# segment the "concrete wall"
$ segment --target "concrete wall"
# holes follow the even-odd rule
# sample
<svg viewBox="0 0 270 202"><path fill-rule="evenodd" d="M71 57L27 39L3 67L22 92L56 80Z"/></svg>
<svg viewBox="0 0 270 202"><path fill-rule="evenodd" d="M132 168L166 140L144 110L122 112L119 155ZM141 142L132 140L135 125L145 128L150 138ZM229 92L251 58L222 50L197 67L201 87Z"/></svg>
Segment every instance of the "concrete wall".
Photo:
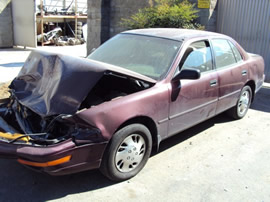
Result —
<svg viewBox="0 0 270 202"><path fill-rule="evenodd" d="M110 14L110 8L109 10L110 5L110 1L108 0L88 0L88 18L87 22L88 26L87 49L88 54L93 48L96 48L109 37L108 33L109 29L110 21L109 22Z"/></svg>
<svg viewBox="0 0 270 202"><path fill-rule="evenodd" d="M149 0L88 0L88 33L87 50L88 54L93 48L96 48L105 41L116 34L124 30L124 28L120 26L121 19L130 17L130 16L138 11L138 9L149 6ZM211 0L210 8L198 8L198 0L188 0L192 3L195 3L196 8L199 10L199 17L197 21L201 24L205 26L206 30L212 31L216 31L217 9L217 0Z"/></svg>
<svg viewBox="0 0 270 202"><path fill-rule="evenodd" d="M199 17L197 20L197 22L205 26L206 30L209 31L214 31L214 33L217 29L217 25L216 27L217 21L217 7L218 9L217 2L219 1L215 0L210 0L210 7L209 9L205 8L198 8L198 0L189 0L190 2L195 4L196 5L195 8L199 10L199 14L198 12Z"/></svg>
<svg viewBox="0 0 270 202"><path fill-rule="evenodd" d="M110 33L110 37L111 37L119 33L120 32L124 31L124 28L119 25L121 24L119 24L122 18L127 18L138 11L141 7L142 8L149 6L149 0L111 0L111 16L110 21L111 19Z"/></svg>
<svg viewBox="0 0 270 202"><path fill-rule="evenodd" d="M12 21L12 17L11 4L11 0L0 0L0 48L7 47L12 47L13 45L13 38Z"/></svg>
<svg viewBox="0 0 270 202"><path fill-rule="evenodd" d="M124 30L119 24L122 18L127 18L133 14L133 13L137 12L139 8L144 8L142 7L148 6L148 0L137 0L139 1L133 0L88 0L88 22L87 20L88 28L87 50L88 54L92 49L97 47L108 39L118 33Z"/></svg>

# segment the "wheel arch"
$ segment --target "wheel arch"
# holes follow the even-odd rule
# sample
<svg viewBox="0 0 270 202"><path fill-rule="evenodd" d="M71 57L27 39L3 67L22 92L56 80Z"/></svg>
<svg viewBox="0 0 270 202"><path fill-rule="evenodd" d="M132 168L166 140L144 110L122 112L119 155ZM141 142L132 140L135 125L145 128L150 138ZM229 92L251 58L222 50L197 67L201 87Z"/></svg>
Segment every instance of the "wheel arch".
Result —
<svg viewBox="0 0 270 202"><path fill-rule="evenodd" d="M252 91L252 98L251 102L253 102L255 96L255 92L256 86L254 81L253 80L249 80L245 85L246 86L250 86L250 87Z"/></svg>
<svg viewBox="0 0 270 202"><path fill-rule="evenodd" d="M137 116L139 117L134 117L127 120L119 126L115 132L116 132L126 126L132 124L141 124L148 128L151 134L153 146L152 151L153 149L158 150L159 144L158 132L156 124L153 119L149 118L151 117L143 116Z"/></svg>

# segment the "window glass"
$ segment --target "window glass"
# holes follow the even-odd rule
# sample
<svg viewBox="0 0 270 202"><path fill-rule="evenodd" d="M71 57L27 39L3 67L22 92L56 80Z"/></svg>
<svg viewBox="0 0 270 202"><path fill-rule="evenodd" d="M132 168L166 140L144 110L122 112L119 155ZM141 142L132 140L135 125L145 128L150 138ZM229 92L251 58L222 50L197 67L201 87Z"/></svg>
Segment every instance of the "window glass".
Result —
<svg viewBox="0 0 270 202"><path fill-rule="evenodd" d="M229 41L229 43L231 47L235 57L236 61L238 62L242 60L242 57L239 51L234 44Z"/></svg>
<svg viewBox="0 0 270 202"><path fill-rule="evenodd" d="M185 68L183 69L190 68L197 69L201 71L199 72L205 72L211 70L212 70L212 59L210 47L208 42L206 41L200 41L198 42L192 43L187 49L184 55L180 64L180 67Z"/></svg>
<svg viewBox="0 0 270 202"><path fill-rule="evenodd" d="M233 53L231 48L227 40L221 39L216 39L212 40L213 47L215 55L216 63L216 67L217 69L220 68L231 65L237 62L236 61L236 60Z"/></svg>

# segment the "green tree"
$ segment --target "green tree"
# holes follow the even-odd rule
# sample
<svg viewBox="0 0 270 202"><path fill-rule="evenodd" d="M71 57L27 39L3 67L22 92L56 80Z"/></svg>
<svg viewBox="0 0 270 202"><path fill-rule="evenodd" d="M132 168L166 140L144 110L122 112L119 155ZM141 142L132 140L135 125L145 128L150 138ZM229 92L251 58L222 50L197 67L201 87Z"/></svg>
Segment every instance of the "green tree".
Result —
<svg viewBox="0 0 270 202"><path fill-rule="evenodd" d="M164 27L185 28L200 29L204 29L204 27L194 22L197 17L198 10L194 9L195 5L190 3L186 0L183 1L179 0L154 0L150 0L149 3L150 7L148 7L141 9L136 13L131 16L131 17L126 19L122 19L121 25L129 29L149 28L158 27Z"/></svg>

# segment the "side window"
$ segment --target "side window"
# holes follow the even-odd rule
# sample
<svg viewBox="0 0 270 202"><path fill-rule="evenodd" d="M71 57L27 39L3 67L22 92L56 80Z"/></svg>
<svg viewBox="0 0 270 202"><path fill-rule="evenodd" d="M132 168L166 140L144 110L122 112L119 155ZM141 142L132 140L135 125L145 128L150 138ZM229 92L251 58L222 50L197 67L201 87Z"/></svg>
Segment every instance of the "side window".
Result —
<svg viewBox="0 0 270 202"><path fill-rule="evenodd" d="M184 69L188 68L192 68L200 70L200 72L204 72L212 70L212 57L209 42L207 41L198 41L200 42L195 42L190 45L187 49L180 63L180 68Z"/></svg>
<svg viewBox="0 0 270 202"><path fill-rule="evenodd" d="M215 55L216 67L217 69L234 64L235 62L236 64L236 60L230 45L229 44L227 40L223 39L216 39L212 40L213 47Z"/></svg>
<svg viewBox="0 0 270 202"><path fill-rule="evenodd" d="M235 57L236 61L238 62L242 60L242 57L239 51L236 47L232 42L228 41L231 47Z"/></svg>

